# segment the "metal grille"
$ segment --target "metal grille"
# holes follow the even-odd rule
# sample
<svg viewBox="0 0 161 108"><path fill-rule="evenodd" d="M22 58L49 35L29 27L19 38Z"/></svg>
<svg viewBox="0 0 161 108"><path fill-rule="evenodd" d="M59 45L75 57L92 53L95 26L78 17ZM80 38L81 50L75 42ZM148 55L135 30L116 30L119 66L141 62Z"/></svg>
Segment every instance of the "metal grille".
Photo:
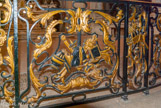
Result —
<svg viewBox="0 0 161 108"><path fill-rule="evenodd" d="M148 2L117 1L113 0L82 0L70 1L72 5L71 9L67 8L69 1L63 1L62 5L63 9L59 4L55 6L54 3L59 2L53 0L53 5L45 7L42 6L43 1L39 0L30 0L23 2L22 6L18 10L17 0L5 0L0 2L1 16L0 41L0 66L1 72L0 97L8 102L9 106L17 108L26 104L30 107L39 107L43 103L55 100L60 100L57 105L60 106L85 103L113 97L120 96L126 101L128 98L128 94L130 94L142 91L146 94L148 94L150 89L160 85L161 65L160 49L161 39L160 33L161 31L160 23L161 23L160 4ZM19 21L23 22L26 29L25 31L26 43L22 45L27 48L27 56L23 57L27 60L27 68L23 77L20 70L21 63L17 62L22 58L19 58L18 46L19 39L18 32L19 34L18 23ZM92 3L101 3L101 8L92 8L90 7ZM22 78L26 79L26 84L21 91L22 83ZM39 34L33 35L33 31L42 32ZM46 0L46 3L50 4L51 0ZM35 7L42 12L35 11ZM12 24L14 33L11 32ZM40 29L35 29L37 25ZM71 103L67 100L72 99ZM53 105L45 107L52 107ZM67 101L62 101L66 99Z"/></svg>

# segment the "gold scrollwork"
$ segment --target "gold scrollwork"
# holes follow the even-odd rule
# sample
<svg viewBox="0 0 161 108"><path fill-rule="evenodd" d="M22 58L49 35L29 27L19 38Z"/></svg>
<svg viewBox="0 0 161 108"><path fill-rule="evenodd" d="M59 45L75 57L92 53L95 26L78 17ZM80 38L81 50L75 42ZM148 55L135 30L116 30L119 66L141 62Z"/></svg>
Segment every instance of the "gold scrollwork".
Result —
<svg viewBox="0 0 161 108"><path fill-rule="evenodd" d="M8 47L7 48L8 56L5 56L4 58L7 62L8 60L9 65L11 69L11 75L15 74L14 73L14 64L13 57L12 46L13 36L12 36L8 38ZM5 84L3 90L4 88L4 93L5 99L8 103L9 102L10 105L14 104L12 103L14 102L12 97L14 97L14 92L13 91L9 91L8 88L9 87L13 87L13 85L11 83L13 82L9 82ZM4 76L6 73L3 73ZM7 79L4 80L7 81Z"/></svg>
<svg viewBox="0 0 161 108"><path fill-rule="evenodd" d="M12 36L8 38L8 44L7 48L8 56L4 56L4 58L9 64L8 65L10 66L11 70L10 76L11 75L15 74L14 73L14 62L13 57L12 46L13 36ZM7 81L7 83L4 84L4 89L3 87L4 91L4 97L7 102L9 102L10 105L14 104L12 103L14 102L12 97L14 97L14 92L10 90L8 90L8 87L13 87L12 83L10 80L8 83L8 79L9 78L3 80L6 81ZM3 73L4 77L7 73L5 72ZM3 56L1 56L1 59L3 60ZM0 54L2 55L1 52ZM4 61L2 61L0 61L2 62Z"/></svg>
<svg viewBox="0 0 161 108"><path fill-rule="evenodd" d="M46 34L45 35L46 39L45 43L40 45L36 44L36 48L37 48L34 52L34 56L36 60L38 56L38 55L42 53L40 52L42 52L47 49L52 45L52 38L51 37L53 36L51 36L54 31L55 33L56 29L54 27L59 24L62 24L64 22L61 20L56 20L52 21L52 22L47 28Z"/></svg>
<svg viewBox="0 0 161 108"><path fill-rule="evenodd" d="M45 25L46 21L52 17L53 16L59 13L66 12L63 10L58 10L50 12L43 14L35 16L33 14L35 13L32 12L30 7L26 7L27 11L27 15L29 19L30 18L33 20L31 21L36 21L40 19L41 19L41 24L44 25Z"/></svg>
<svg viewBox="0 0 161 108"><path fill-rule="evenodd" d="M122 20L123 14L123 10L119 10L116 16L117 17L114 17L110 15L103 12L97 11L94 12L102 16L109 21L109 25L111 25L113 21L116 22L120 21L121 18Z"/></svg>
<svg viewBox="0 0 161 108"><path fill-rule="evenodd" d="M13 91L9 91L7 88L7 84L6 83L4 87L3 90L4 88L4 92L5 100L11 105L12 105L14 101L12 97L14 97L14 92ZM12 86L10 82L9 81L9 86Z"/></svg>
<svg viewBox="0 0 161 108"><path fill-rule="evenodd" d="M8 38L8 47L7 48L8 56L5 56L4 58L7 62L8 60L9 65L11 69L11 75L15 74L14 73L14 63L13 59L14 61L12 48L13 46L12 47L13 36L12 36Z"/></svg>
<svg viewBox="0 0 161 108"><path fill-rule="evenodd" d="M47 29L47 31L45 35L46 39L46 42L44 44L40 45L36 44L36 48L33 55L34 55L35 59L37 59L38 55L42 53L41 52L45 50L51 46L52 45L52 41L51 37L52 33L56 31L56 29L54 27L58 24L64 23L60 20L55 20L51 22ZM36 91L37 95L35 98L33 95L33 97L29 99L28 103L37 101L37 99L41 96L41 92L40 92L39 88L43 87L45 84L41 84L34 74L33 70L32 69L32 62L30 65L30 76Z"/></svg>

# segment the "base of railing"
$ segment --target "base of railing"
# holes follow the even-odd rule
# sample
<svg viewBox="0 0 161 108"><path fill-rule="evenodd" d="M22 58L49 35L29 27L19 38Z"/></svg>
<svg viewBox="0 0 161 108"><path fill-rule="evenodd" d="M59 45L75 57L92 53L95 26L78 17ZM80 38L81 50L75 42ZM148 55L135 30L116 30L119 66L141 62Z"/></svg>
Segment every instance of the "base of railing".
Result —
<svg viewBox="0 0 161 108"><path fill-rule="evenodd" d="M159 86L161 86L161 83L159 83L153 86L151 86L147 89L148 88L143 88L136 90L132 90L127 92L127 94L126 96L124 92L121 92L117 94L111 94L95 97L89 98L81 102L68 102L59 104L55 104L46 106L38 107L41 108L47 108L45 107L49 108L51 108L55 107L53 108L67 107L81 104L85 104L93 102L100 101L107 99L115 98L116 97L120 97L120 95L123 100L128 100L127 96L135 93L142 92L147 95L149 94L149 89L155 88Z"/></svg>
<svg viewBox="0 0 161 108"><path fill-rule="evenodd" d="M129 100L128 99L128 95L127 94L123 94L125 95L121 96L121 100L122 99L125 101Z"/></svg>
<svg viewBox="0 0 161 108"><path fill-rule="evenodd" d="M148 89L142 92L146 95L149 95L149 89Z"/></svg>

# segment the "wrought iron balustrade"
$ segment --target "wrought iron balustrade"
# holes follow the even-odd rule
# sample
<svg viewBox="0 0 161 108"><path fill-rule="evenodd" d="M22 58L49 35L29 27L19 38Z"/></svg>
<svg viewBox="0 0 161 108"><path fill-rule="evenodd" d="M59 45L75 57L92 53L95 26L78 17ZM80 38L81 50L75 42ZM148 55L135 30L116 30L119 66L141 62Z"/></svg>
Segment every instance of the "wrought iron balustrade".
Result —
<svg viewBox="0 0 161 108"><path fill-rule="evenodd" d="M161 66L161 46L160 48L161 42L161 4L157 3L145 2L119 1L115 0L78 0L74 1L66 0L67 7L69 2L72 3L72 7L70 8L44 8L40 0L28 0L18 8L18 0L5 0L0 2L0 20L0 65L1 69L0 84L0 95L1 99L9 103L7 105L15 108L22 107L41 107L41 103L46 103L44 107L65 106L91 102L118 96L125 100L128 100L128 94L130 94L142 91L146 94L149 94L149 89L160 86ZM23 46L27 50L26 55L22 57L26 59L27 67L23 76L20 68L24 68L21 63L20 53L18 49L22 47L18 44L21 38L18 34L21 29L18 29L18 25L21 20L26 30L24 31L26 40ZM101 9L93 8L90 7L92 3L101 3ZM62 98L62 100L53 105L49 105L48 101L58 100ZM37 25L39 27L37 33L36 37L33 32ZM33 8L34 7L42 11L37 14ZM67 99L68 102L64 102L63 100ZM11 29L15 32L11 34ZM73 101L69 103L69 98ZM22 82L23 78L27 81Z"/></svg>

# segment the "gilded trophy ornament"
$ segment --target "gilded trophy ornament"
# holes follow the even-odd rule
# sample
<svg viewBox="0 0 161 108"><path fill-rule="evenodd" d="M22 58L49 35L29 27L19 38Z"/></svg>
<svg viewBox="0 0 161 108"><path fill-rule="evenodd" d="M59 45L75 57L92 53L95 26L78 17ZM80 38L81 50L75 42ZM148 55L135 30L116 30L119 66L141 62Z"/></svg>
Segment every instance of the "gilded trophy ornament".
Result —
<svg viewBox="0 0 161 108"><path fill-rule="evenodd" d="M123 11L119 10L117 15L115 17L103 12L87 10L82 10L80 7L75 10L57 10L38 15L34 15L31 10L30 7L26 7L27 11L27 15L32 21L36 21L40 20L40 23L44 26L45 22L53 16L59 13L65 13L69 15L64 19L69 21L69 26L67 26L67 34L71 34L83 31L83 32L87 33L91 33L91 27L89 23L90 17L92 13L102 16L105 20L94 20L93 23L100 25L101 29L103 33L103 37L104 49L100 48L98 41L98 37L95 33L91 37L84 40L83 45L78 46L76 41L69 40L66 35L60 35L60 40L65 46L65 47L56 52L51 55L49 60L51 60L52 64L51 66L54 70L52 76L51 74L52 87L55 88L55 91L61 94L67 93L72 90L86 88L90 89L94 89L98 87L101 83L106 82L111 83L111 88L120 89L121 85L115 82L116 75L118 70L119 62L119 58L116 51L116 41L111 41L110 36L109 29L112 22L118 23L123 17ZM46 32L44 36L45 40L40 44L35 43L35 49L33 55L33 61L38 60L40 55L45 51L50 48L53 43L52 35L56 32L55 25L67 23L65 21L60 19L61 20L54 20L50 23L46 29ZM31 62L30 67L30 77L33 85L37 95L26 99L26 97L24 98L29 104L37 102L39 98L47 95L42 92L41 88L45 88L48 84L47 80L43 83L40 82L39 78L36 77L33 70L34 62ZM109 70L101 64L108 65L113 69L109 73L105 71ZM113 61L113 57L114 58L114 64Z"/></svg>

